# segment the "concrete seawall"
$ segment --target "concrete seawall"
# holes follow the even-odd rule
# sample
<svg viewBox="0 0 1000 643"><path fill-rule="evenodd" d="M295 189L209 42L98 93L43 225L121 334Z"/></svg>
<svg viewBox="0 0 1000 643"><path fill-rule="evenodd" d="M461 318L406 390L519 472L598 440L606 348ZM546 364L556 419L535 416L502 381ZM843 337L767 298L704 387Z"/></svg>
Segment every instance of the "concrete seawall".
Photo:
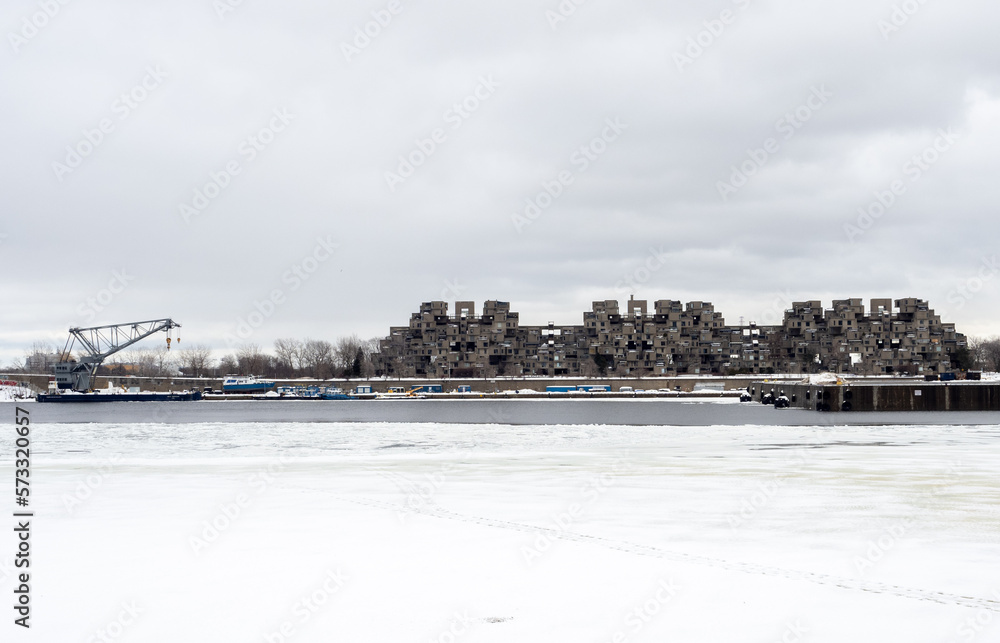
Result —
<svg viewBox="0 0 1000 643"><path fill-rule="evenodd" d="M760 401L765 395L786 396L791 407L830 412L902 411L1000 411L1000 383L990 382L862 381L849 381L839 384L812 384L801 382L756 381L750 385L750 391L755 401Z"/></svg>

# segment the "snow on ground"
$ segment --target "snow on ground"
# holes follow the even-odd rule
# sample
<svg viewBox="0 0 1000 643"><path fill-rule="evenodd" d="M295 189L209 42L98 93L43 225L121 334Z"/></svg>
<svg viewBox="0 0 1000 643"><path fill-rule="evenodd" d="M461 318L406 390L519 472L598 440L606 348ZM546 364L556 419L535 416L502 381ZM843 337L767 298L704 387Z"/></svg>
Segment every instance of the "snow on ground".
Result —
<svg viewBox="0 0 1000 643"><path fill-rule="evenodd" d="M410 425L58 425L35 427L34 497L34 641L86 641L103 630L116 641L438 641L443 643L511 641L786 641L825 642L995 640L1000 634L1000 528L998 427L545 427ZM10 568L0 564L0 591L11 592ZM11 552L14 544L8 529L0 551ZM4 461L0 476L9 481L11 461Z"/></svg>
<svg viewBox="0 0 1000 643"><path fill-rule="evenodd" d="M33 398L33 392L28 388L17 386L0 386L0 402L5 402L20 401L29 398Z"/></svg>

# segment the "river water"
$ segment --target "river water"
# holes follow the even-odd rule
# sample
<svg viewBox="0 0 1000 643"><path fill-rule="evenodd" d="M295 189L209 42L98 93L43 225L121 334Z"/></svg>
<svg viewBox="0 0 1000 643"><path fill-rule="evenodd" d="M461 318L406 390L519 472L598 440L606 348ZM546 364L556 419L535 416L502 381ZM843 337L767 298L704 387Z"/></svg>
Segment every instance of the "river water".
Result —
<svg viewBox="0 0 1000 643"><path fill-rule="evenodd" d="M1000 418L997 412L879 413L820 413L803 409L779 409L757 403L742 403L732 399L675 400L665 399L566 399L517 400L484 398L480 400L371 400L325 401L321 400L157 402L54 404L31 404L40 421L66 423L91 422L112 422L181 424L196 422L371 422L551 425L565 424L610 425L733 426L753 424L783 426L909 424L997 424Z"/></svg>

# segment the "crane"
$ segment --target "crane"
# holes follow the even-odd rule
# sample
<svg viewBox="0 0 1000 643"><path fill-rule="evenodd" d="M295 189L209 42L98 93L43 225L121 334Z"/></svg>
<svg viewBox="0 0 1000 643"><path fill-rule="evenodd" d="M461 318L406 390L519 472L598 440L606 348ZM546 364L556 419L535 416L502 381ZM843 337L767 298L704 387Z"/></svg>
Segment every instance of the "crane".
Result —
<svg viewBox="0 0 1000 643"><path fill-rule="evenodd" d="M97 369L105 359L155 333L163 331L167 332L167 347L169 351L171 340L170 333L173 328L180 328L179 324L168 318L162 319L86 328L69 328L70 335L59 362L55 366L56 385L60 390L71 389L82 393L92 389ZM71 350L78 341L84 353L79 360L73 360Z"/></svg>

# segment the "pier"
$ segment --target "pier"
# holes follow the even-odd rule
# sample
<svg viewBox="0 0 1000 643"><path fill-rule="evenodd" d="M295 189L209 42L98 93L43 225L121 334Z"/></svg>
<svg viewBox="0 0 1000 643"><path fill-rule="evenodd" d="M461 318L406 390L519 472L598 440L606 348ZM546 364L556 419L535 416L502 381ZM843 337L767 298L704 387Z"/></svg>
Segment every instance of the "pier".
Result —
<svg viewBox="0 0 1000 643"><path fill-rule="evenodd" d="M784 396L790 407L829 412L905 411L1000 411L1000 382L964 381L943 381L843 380L837 383L816 384L805 382L769 381L755 381L750 386L750 393L755 401L762 401L765 396L771 395L775 399Z"/></svg>

